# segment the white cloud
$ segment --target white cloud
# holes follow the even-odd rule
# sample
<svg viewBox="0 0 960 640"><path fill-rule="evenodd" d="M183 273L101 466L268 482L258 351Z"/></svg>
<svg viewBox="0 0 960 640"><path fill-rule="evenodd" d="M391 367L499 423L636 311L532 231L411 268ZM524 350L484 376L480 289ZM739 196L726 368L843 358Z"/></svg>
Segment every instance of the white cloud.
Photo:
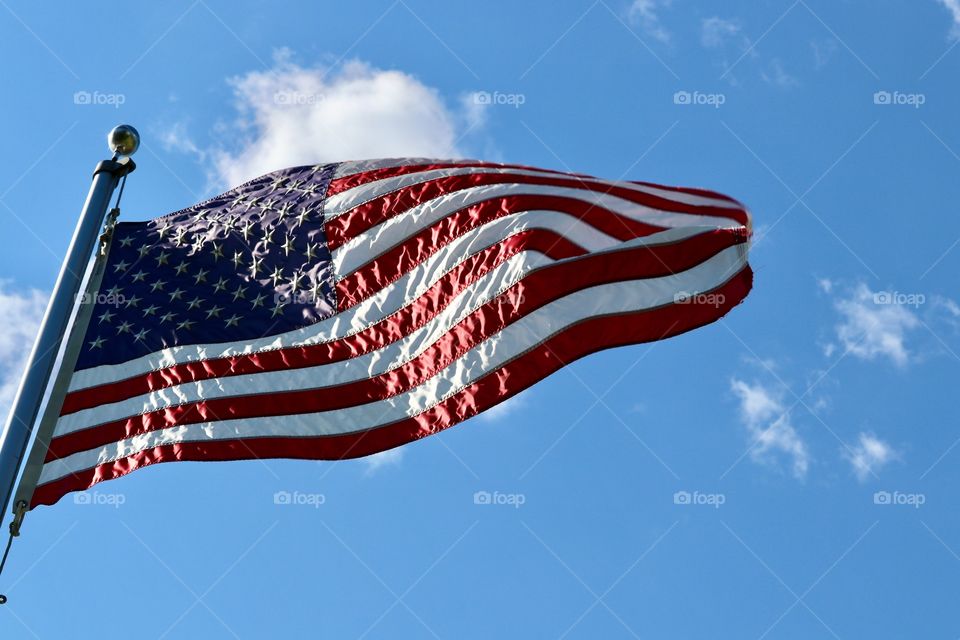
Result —
<svg viewBox="0 0 960 640"><path fill-rule="evenodd" d="M741 29L737 22L717 17L704 18L701 25L701 42L704 47L709 48L716 48L722 46L726 40L738 35Z"/></svg>
<svg viewBox="0 0 960 640"><path fill-rule="evenodd" d="M951 32L951 36L955 38L960 38L960 0L938 0L951 14L953 21L953 26Z"/></svg>
<svg viewBox="0 0 960 640"><path fill-rule="evenodd" d="M841 321L835 328L837 337L844 351L865 360L874 360L884 356L899 366L906 366L912 355L906 345L907 334L920 325L920 319L907 305L896 303L887 292L874 292L861 282L851 293L849 297L836 300L835 306L841 317Z"/></svg>
<svg viewBox="0 0 960 640"><path fill-rule="evenodd" d="M663 27L658 13L659 9L670 5L673 0L633 0L628 13L630 20L636 24L640 25L645 32L650 36L661 42L666 43L670 41L671 37L670 33Z"/></svg>
<svg viewBox="0 0 960 640"><path fill-rule="evenodd" d="M832 39L829 39L820 41L814 40L810 44L814 59L815 67L818 70L826 66L837 50L837 42Z"/></svg>
<svg viewBox="0 0 960 640"><path fill-rule="evenodd" d="M849 461L858 480L862 482L866 481L870 475L875 475L880 469L891 461L896 459L900 456L890 445L872 434L860 432L858 444L852 448L844 451L844 457Z"/></svg>
<svg viewBox="0 0 960 640"><path fill-rule="evenodd" d="M791 423L791 418L779 394L759 383L751 384L734 378L731 383L731 388L740 401L740 412L742 421L749 433L751 444L750 455L753 460L760 463L773 464L779 456L786 456L791 462L791 472L797 478L805 477L809 467L810 457L807 446Z"/></svg>
<svg viewBox="0 0 960 640"><path fill-rule="evenodd" d="M274 67L230 79L239 115L235 121L220 124L214 135L230 142L209 152L200 150L181 128L171 127L165 140L169 147L195 154L214 168L212 178L220 187L233 186L270 171L295 165L379 157L412 156L455 157L463 155L458 145L465 131L482 123L485 115L481 106L464 100L460 106L464 111L450 109L437 91L405 72L379 69L360 61L348 61L336 70L319 67L306 67L293 62L289 50L276 53Z"/></svg>
<svg viewBox="0 0 960 640"><path fill-rule="evenodd" d="M371 475L384 468L390 466L399 466L404 456L404 448L398 447L365 457L364 456L363 461L366 466L366 475Z"/></svg>
<svg viewBox="0 0 960 640"><path fill-rule="evenodd" d="M0 417L5 421L20 380L25 363L34 342L38 328L47 304L48 296L40 291L34 290L19 292L9 290L6 282L0 280L0 326L4 327L0 335Z"/></svg>
<svg viewBox="0 0 960 640"><path fill-rule="evenodd" d="M800 84L798 79L787 72L782 63L778 58L772 58L769 62L764 70L761 71L761 78L769 84L786 89L795 87Z"/></svg>
<svg viewBox="0 0 960 640"><path fill-rule="evenodd" d="M528 404L528 392L524 392L514 396L499 404L477 415L477 419L483 422L500 422L512 415L525 408Z"/></svg>

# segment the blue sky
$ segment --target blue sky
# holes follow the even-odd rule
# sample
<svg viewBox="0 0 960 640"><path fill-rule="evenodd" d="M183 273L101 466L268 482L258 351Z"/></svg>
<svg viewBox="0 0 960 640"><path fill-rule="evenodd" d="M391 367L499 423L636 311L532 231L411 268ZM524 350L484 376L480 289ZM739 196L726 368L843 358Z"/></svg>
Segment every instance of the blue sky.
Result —
<svg viewBox="0 0 960 640"><path fill-rule="evenodd" d="M158 465L30 514L0 585L12 599L0 611L3 638L94 638L108 633L147 638L325 637L408 638L564 637L569 638L956 638L960 632L960 517L954 506L960 456L953 395L960 365L959 249L960 133L957 129L960 15L958 0L696 2L689 0L433 3L408 0L344 3L181 2L87 6L2 0L0 6L3 153L0 157L0 215L7 240L0 262L0 400L5 410L109 128L122 121L139 127L144 140L123 201L125 219L145 219L184 207L247 177L286 165L384 155L472 156L622 178L713 188L741 199L754 211L756 289L726 320L667 342L608 351L578 362L489 414L386 456L338 463L291 461ZM477 491L491 494L493 504L476 504Z"/></svg>

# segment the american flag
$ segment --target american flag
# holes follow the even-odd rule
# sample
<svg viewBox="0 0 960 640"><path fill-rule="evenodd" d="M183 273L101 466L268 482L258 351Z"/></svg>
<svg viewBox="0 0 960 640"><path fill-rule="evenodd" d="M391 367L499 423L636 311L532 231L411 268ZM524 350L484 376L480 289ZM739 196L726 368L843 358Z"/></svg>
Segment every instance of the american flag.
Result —
<svg viewBox="0 0 960 640"><path fill-rule="evenodd" d="M147 222L122 222L114 228L102 283L90 302L95 305L31 504L53 504L64 495L158 462L265 458L338 459L371 455L441 431L518 393L571 361L606 348L667 338L715 321L744 299L752 284L748 263L749 215L739 202L711 191L617 181L506 164L418 159L392 159L299 167L268 174L200 204Z"/></svg>

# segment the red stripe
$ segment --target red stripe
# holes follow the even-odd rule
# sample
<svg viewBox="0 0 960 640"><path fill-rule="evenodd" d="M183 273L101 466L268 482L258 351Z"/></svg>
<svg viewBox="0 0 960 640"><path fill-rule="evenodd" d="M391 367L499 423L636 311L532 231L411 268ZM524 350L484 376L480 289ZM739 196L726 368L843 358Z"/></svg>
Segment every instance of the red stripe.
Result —
<svg viewBox="0 0 960 640"><path fill-rule="evenodd" d="M743 204L731 197L715 191L701 188L696 188L676 186L671 186L642 181L628 181L632 184L685 194L722 200L729 202L736 205L741 208L744 208Z"/></svg>
<svg viewBox="0 0 960 640"><path fill-rule="evenodd" d="M740 241L734 233L718 231L693 238L685 242L650 249L642 248L607 254L596 254L578 261L561 263L533 273L466 317L415 359L396 369L374 377L336 386L263 394L216 398L166 408L74 432L54 438L47 451L46 462L149 432L180 425L220 420L301 414L335 410L381 400L407 391L423 383L459 357L512 323L553 300L585 288L620 281L660 277L691 268Z"/></svg>
<svg viewBox="0 0 960 640"><path fill-rule="evenodd" d="M573 255L556 234L545 230L533 229L516 234L472 256L444 275L421 296L388 317L353 335L331 342L299 347L291 347L257 353L210 359L179 364L126 379L68 393L61 410L61 416L180 384L214 378L285 369L293 369L340 361L375 350L393 342L421 327L434 317L453 299L484 275L515 255L528 250L540 252L555 260Z"/></svg>
<svg viewBox="0 0 960 640"><path fill-rule="evenodd" d="M663 211L712 216L734 220L745 226L749 223L746 211L706 205L690 205L637 191L623 186L563 177L554 178L511 174L471 174L467 175L445 177L406 187L363 203L343 214L327 221L325 227L329 248L333 250L388 219L400 214L421 203L468 188L499 184L524 184L573 188L612 195L639 204Z"/></svg>
<svg viewBox="0 0 960 640"><path fill-rule="evenodd" d="M589 354L608 348L657 340L682 333L715 321L741 302L751 288L752 273L749 267L745 268L715 292L723 294L724 304L716 308L709 305L671 305L654 310L593 318L573 326L484 377L420 415L357 434L304 438L252 438L236 440L194 442L160 446L56 480L37 487L30 506L52 505L67 493L88 488L102 481L114 479L151 464L175 461L217 461L247 459L286 458L328 460L360 457L389 449L441 431L505 400L573 361Z"/></svg>
<svg viewBox="0 0 960 640"><path fill-rule="evenodd" d="M523 165L482 162L465 162L461 163L451 162L446 163L409 164L391 167L386 167L348 175L332 180L329 185L326 194L329 197L358 186L379 180L427 171L458 168L488 168L529 170L550 173L563 173L556 171L537 168Z"/></svg>
<svg viewBox="0 0 960 640"><path fill-rule="evenodd" d="M470 231L501 217L528 211L545 210L562 212L575 217L613 238L623 241L652 234L665 229L620 216L612 212L579 200L557 196L518 195L494 198L457 211L415 234L407 237L399 244L389 249L336 284L338 311L346 310L375 294L413 269L449 243ZM561 252L571 256L584 253L581 247L557 235L557 243L562 246Z"/></svg>

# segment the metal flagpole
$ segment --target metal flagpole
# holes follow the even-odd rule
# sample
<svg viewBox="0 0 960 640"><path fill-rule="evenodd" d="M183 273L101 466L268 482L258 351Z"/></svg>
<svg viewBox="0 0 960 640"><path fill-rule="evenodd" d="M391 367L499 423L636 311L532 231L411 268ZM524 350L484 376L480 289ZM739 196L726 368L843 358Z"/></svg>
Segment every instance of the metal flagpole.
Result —
<svg viewBox="0 0 960 640"><path fill-rule="evenodd" d="M111 198L120 180L136 168L130 157L139 147L139 134L132 126L122 125L113 129L108 136L110 147L114 154L113 159L100 162L95 169L92 183L35 342L3 432L0 436L0 491L3 495L0 516L6 512L20 466L64 336L67 332L69 322L87 266L97 242ZM20 519L26 505L14 506L14 512Z"/></svg>

